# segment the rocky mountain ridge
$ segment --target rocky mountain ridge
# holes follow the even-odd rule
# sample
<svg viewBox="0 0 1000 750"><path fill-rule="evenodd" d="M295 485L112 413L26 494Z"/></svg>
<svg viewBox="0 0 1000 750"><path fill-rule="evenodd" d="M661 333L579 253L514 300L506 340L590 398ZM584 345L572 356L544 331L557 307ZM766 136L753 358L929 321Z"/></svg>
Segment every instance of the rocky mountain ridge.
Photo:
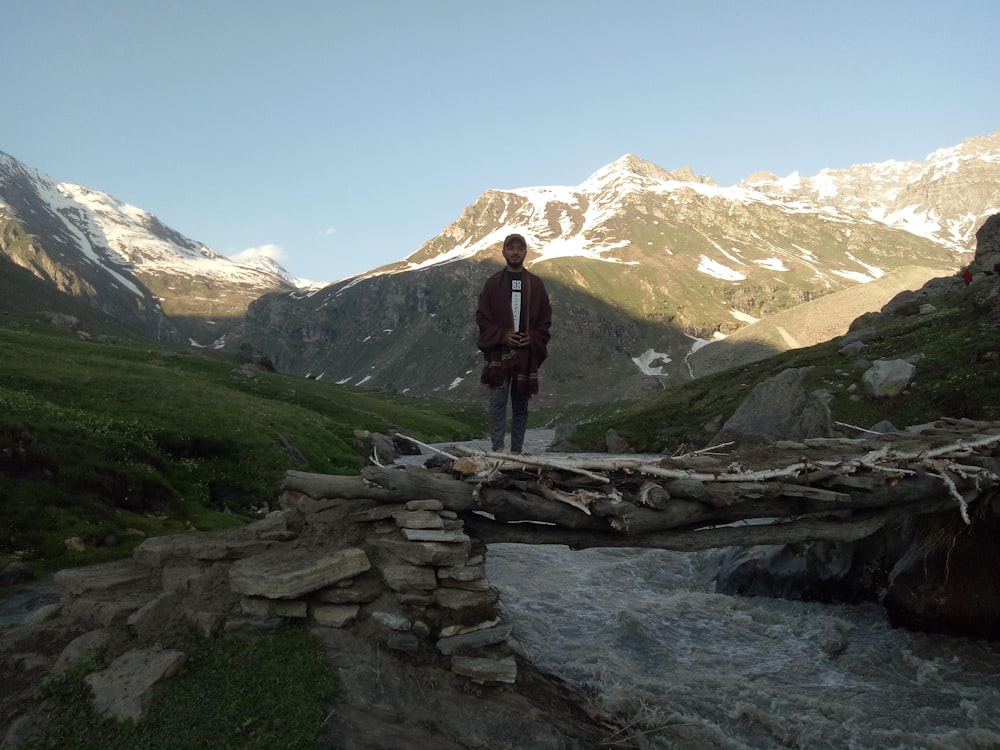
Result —
<svg viewBox="0 0 1000 750"><path fill-rule="evenodd" d="M296 286L281 266L239 265L162 223L154 214L122 202L103 192L70 183L57 183L49 176L0 151L0 254L66 293L82 299L154 339L203 345L219 341L241 318L249 302L269 292L291 290Z"/></svg>
<svg viewBox="0 0 1000 750"><path fill-rule="evenodd" d="M554 308L553 340L543 373L542 398L558 404L640 396L693 377L692 354L701 346L784 310L887 277L900 268L919 267L946 277L971 260L971 230L1000 205L1000 132L950 151L935 152L924 165L864 165L804 186L756 177L752 185L723 188L687 169L670 172L630 154L599 170L578 186L489 190L411 257L309 295L270 295L255 302L248 311L244 336L273 357L279 368L355 386L475 398L479 364L473 319L476 294L487 274L496 268L502 236L515 231L528 237L528 266L546 280ZM985 184L966 201L957 192L947 214L936 200L916 206L918 196L937 196L954 184ZM937 216L936 230L921 235L882 220ZM900 290L887 285L883 295L865 290L874 311ZM842 334L855 316L853 309L839 324ZM803 346L817 341L793 335Z"/></svg>
<svg viewBox="0 0 1000 750"><path fill-rule="evenodd" d="M487 274L498 267L501 237L515 230L529 238L528 266L546 280L556 310L552 356L543 371L543 397L556 404L641 396L695 376L691 355L705 344L804 303L876 281L909 266L948 276L971 259L971 236L983 217L1000 209L1000 133L932 153L925 162L886 162L825 171L812 178L754 175L734 187L722 187L686 167L670 171L630 154L600 169L579 185L487 190L438 235L404 260L318 290L299 289L281 268L237 265L164 225L152 215L86 188L56 182L0 153L0 254L67 292L91 301L150 337L232 349L247 344L267 355L280 370L352 386L476 399L479 362L473 319L475 296ZM876 307L888 300L868 292Z"/></svg>
<svg viewBox="0 0 1000 750"><path fill-rule="evenodd" d="M1000 163L1000 129L992 135L971 137L957 146L939 149L930 154L923 162L895 161L856 165L846 169L825 169L810 179L795 173L783 179L770 174L757 173L740 184L767 194L791 196L826 202L848 213L859 214L940 242L962 252L968 250L976 229L985 217L997 210L998 192L995 166Z"/></svg>

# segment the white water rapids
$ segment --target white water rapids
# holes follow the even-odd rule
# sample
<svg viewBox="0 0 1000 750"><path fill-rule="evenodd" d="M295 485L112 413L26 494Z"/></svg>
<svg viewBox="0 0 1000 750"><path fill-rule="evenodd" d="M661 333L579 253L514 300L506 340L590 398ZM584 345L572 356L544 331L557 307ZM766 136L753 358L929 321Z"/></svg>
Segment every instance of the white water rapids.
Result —
<svg viewBox="0 0 1000 750"><path fill-rule="evenodd" d="M488 548L487 569L490 582L500 591L503 616L513 625L512 640L535 664L591 691L601 705L629 724L645 748L802 749L1000 749L1000 643L892 630L881 605L847 606L714 594L714 580L723 550L694 553L630 549L570 550L566 547L498 544Z"/></svg>
<svg viewBox="0 0 1000 750"><path fill-rule="evenodd" d="M649 748L858 748L1000 748L1000 644L890 629L882 606L828 605L714 594L714 577L723 552L686 553L613 549L572 551L567 548L503 544L488 547L488 578L501 594L502 612L513 625L513 640L533 662L574 683L590 688L604 707L635 726Z"/></svg>

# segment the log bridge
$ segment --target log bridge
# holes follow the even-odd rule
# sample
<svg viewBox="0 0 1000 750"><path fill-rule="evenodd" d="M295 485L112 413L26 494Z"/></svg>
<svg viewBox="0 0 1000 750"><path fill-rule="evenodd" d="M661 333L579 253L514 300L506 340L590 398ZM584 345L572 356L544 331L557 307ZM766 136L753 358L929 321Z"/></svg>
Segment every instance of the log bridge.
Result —
<svg viewBox="0 0 1000 750"><path fill-rule="evenodd" d="M463 521L466 532L486 543L562 544L574 549L597 547L635 547L690 551L738 545L775 545L820 540L851 542L868 536L901 517L953 511L970 524L970 508L996 497L1000 478L1000 422L942 419L869 439L816 439L763 446L722 445L654 460L625 456L518 456L453 448L441 452L425 466L368 466L356 477L287 472L284 488L316 498L352 498L394 503L434 498Z"/></svg>

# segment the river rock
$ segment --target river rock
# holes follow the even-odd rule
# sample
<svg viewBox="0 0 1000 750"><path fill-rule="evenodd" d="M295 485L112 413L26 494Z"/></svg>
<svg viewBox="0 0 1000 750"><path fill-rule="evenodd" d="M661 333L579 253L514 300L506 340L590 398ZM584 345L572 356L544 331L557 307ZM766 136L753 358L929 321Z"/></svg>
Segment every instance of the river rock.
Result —
<svg viewBox="0 0 1000 750"><path fill-rule="evenodd" d="M816 542L806 545L762 545L730 549L723 559L716 581L716 592L723 593L800 600L834 601L840 598L846 587L845 580L851 570L853 553L851 544L831 542Z"/></svg>
<svg viewBox="0 0 1000 750"><path fill-rule="evenodd" d="M134 560L146 566L158 568L164 565L172 558L188 561L192 559L209 562L238 559L263 552L274 545L271 541L260 539L242 528L229 531L219 532L205 532L150 538L141 543L133 552Z"/></svg>
<svg viewBox="0 0 1000 750"><path fill-rule="evenodd" d="M356 430L354 434L356 444L361 451L372 456L380 465L391 465L397 458L396 446L393 439L385 434L363 430Z"/></svg>
<svg viewBox="0 0 1000 750"><path fill-rule="evenodd" d="M30 581L34 579L34 572L29 566L19 561L13 561L4 567L2 572L0 572L0 586L12 586Z"/></svg>
<svg viewBox="0 0 1000 750"><path fill-rule="evenodd" d="M454 656L451 663L451 670L457 674L467 677L478 683L515 683L517 671L516 661L513 656L506 656L499 659L493 659L485 657Z"/></svg>
<svg viewBox="0 0 1000 750"><path fill-rule="evenodd" d="M393 515L393 518L398 527L409 529L444 529L444 521L438 513L431 510L407 510Z"/></svg>
<svg viewBox="0 0 1000 750"><path fill-rule="evenodd" d="M376 600L382 593L382 583L378 575L373 573L365 573L353 578L342 581L330 587L317 591L314 596L317 601L333 604L362 604Z"/></svg>

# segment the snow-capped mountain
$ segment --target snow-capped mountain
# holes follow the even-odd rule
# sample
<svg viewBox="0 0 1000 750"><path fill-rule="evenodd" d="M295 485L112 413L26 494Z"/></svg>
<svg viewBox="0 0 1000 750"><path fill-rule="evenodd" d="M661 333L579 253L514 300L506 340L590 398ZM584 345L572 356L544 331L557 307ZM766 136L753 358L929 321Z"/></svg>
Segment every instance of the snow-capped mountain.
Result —
<svg viewBox="0 0 1000 750"><path fill-rule="evenodd" d="M1000 169L1000 129L992 135L971 137L958 146L938 149L921 162L890 161L852 166L847 169L826 169L810 179L794 174L782 179L768 174L753 175L741 184L766 194L799 197L834 206L852 215L860 215L929 238L960 251L968 251L975 231L985 217L1000 210L1000 185L997 180Z"/></svg>
<svg viewBox="0 0 1000 750"><path fill-rule="evenodd" d="M154 338L212 344L240 321L250 301L268 292L295 288L295 284L277 263L239 265L161 223L151 212L120 202L106 193L68 183L58 183L45 174L0 151L0 224L6 225L8 240L0 240L0 253L65 292L88 301Z"/></svg>
<svg viewBox="0 0 1000 750"><path fill-rule="evenodd" d="M842 170L825 169L812 178L794 173L784 178L760 172L732 187L719 187L708 177L695 175L688 167L670 172L630 154L599 170L579 186L522 188L508 191L489 191L436 238L427 243L403 263L390 266L390 270L412 270L490 252L507 231L521 231L534 239L538 254L534 262L571 256L616 262L615 248L629 246L629 238L608 242L610 224L630 193L651 194L676 204L714 198L744 206L771 206L848 223L867 221L901 229L954 250L957 263L971 251L974 232L986 217L1000 210L1000 129L991 136L972 137L958 146L936 150L923 162L886 162L858 165ZM846 263L839 271L864 282L878 276L862 264ZM488 226L479 214L491 211L500 225L495 232L468 232L468 224ZM501 210L494 206L493 193L505 204ZM518 205L504 196L517 195L524 200ZM729 275L721 258L720 274Z"/></svg>
<svg viewBox="0 0 1000 750"><path fill-rule="evenodd" d="M499 265L502 237L513 231L528 237L528 265L547 281L555 312L550 359L545 366L542 396L558 403L640 395L695 376L694 351L773 314L862 284L874 289L904 269L921 269L906 278L947 276L972 259L974 231L989 214L1000 212L1000 132L932 153L924 162L885 162L824 171L813 177L757 175L725 188L685 167L671 172L631 154L601 168L579 185L487 190L436 237L399 262L318 290L292 278L265 252L236 263L166 227L151 214L84 187L60 183L0 153L0 254L152 337L231 346L248 343L271 358L280 370L355 386L475 398L481 357L475 349L474 306L484 278ZM810 331L789 331L783 322L781 338L798 346L812 343Z"/></svg>
<svg viewBox="0 0 1000 750"><path fill-rule="evenodd" d="M245 335L284 369L357 386L474 397L481 359L475 349L474 306L482 282L499 261L503 236L516 231L528 238L528 265L546 280L554 306L553 338L541 396L558 401L635 396L692 377L691 353L705 344L777 312L882 278L886 296L895 293L896 269L921 268L913 277L948 276L973 257L972 234L986 215L1000 210L1000 133L934 154L926 163L861 165L850 170L826 171L811 180L757 175L733 187L722 187L688 169L668 171L630 154L598 170L580 185L488 190L431 240L406 259L308 295L268 295L249 307ZM789 337L801 346L816 342L804 331ZM880 299L877 293L868 293L869 304Z"/></svg>

